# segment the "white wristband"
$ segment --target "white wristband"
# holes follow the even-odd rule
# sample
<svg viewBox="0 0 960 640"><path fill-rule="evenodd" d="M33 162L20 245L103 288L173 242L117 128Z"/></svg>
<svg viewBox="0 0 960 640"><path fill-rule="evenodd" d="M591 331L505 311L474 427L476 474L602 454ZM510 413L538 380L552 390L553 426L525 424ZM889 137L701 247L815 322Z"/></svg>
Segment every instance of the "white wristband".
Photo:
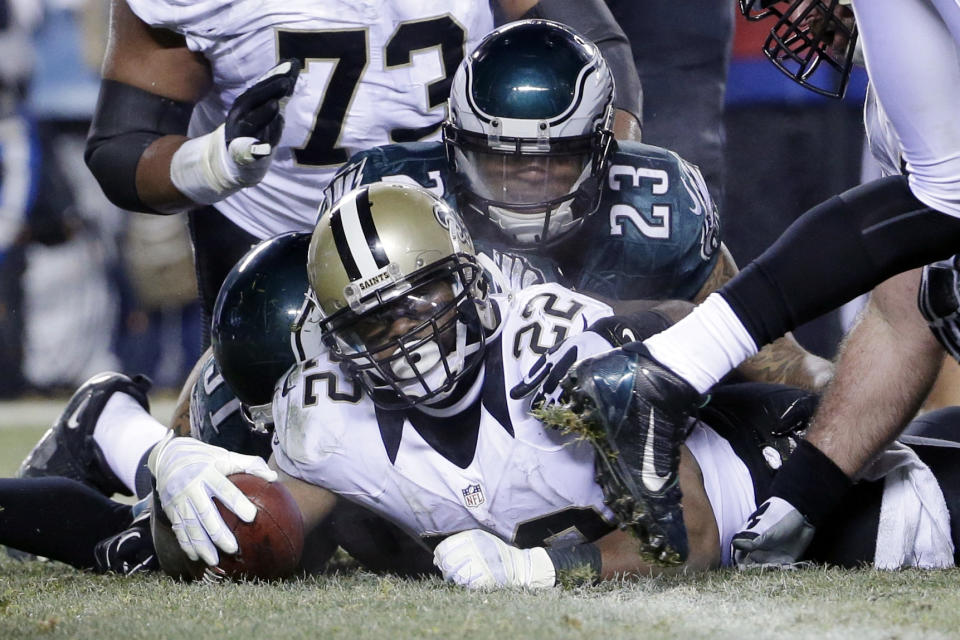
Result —
<svg viewBox="0 0 960 640"><path fill-rule="evenodd" d="M171 181L183 195L200 204L210 204L220 201L243 187L231 174L225 141L225 126L221 125L211 133L186 141L173 155L170 168Z"/></svg>
<svg viewBox="0 0 960 640"><path fill-rule="evenodd" d="M259 141L254 138L243 137L232 140L229 150L225 142L225 126L221 125L211 133L186 141L173 155L170 168L171 181L180 192L195 202L202 204L211 204L219 201L245 187L258 183L266 173L272 158L270 145Z"/></svg>
<svg viewBox="0 0 960 640"><path fill-rule="evenodd" d="M556 569L545 548L541 547L536 547L528 550L530 563L528 580L526 586L533 588L548 588L556 586Z"/></svg>

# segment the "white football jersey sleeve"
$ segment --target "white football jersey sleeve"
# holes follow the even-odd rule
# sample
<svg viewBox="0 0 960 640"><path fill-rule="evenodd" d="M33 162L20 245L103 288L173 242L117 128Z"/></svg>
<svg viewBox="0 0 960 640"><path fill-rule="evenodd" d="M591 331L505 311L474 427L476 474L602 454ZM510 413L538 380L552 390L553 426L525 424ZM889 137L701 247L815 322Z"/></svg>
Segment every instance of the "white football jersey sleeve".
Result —
<svg viewBox="0 0 960 640"><path fill-rule="evenodd" d="M955 0L901 0L897 1L853 0L867 70L883 120L891 126L905 165L911 192L922 202L937 211L960 218L960 127L956 114L960 98L960 66L957 55L960 44L960 4ZM871 132L871 144L878 140L878 132Z"/></svg>
<svg viewBox="0 0 960 640"><path fill-rule="evenodd" d="M901 147L891 124L877 98L872 85L868 85L864 106L864 121L867 143L872 156L879 165L883 176L898 175L901 171Z"/></svg>
<svg viewBox="0 0 960 640"><path fill-rule="evenodd" d="M610 529L614 516L603 503L602 491L594 480L594 448L545 427L529 414L531 398L513 399L508 394L544 351L562 337L574 335L596 320L612 313L606 305L553 284L532 286L514 296L500 296L497 301L503 313L502 330L488 343L478 400L455 415L439 418L419 411L389 412L376 409L370 399L342 375L337 365L323 355L296 366L277 388L274 399L275 432L274 456L281 469L292 476L322 486L369 508L429 542L466 529L483 528L521 547L594 539ZM474 450L459 458L432 445L430 429L476 429L476 437L467 439Z"/></svg>
<svg viewBox="0 0 960 640"><path fill-rule="evenodd" d="M324 188L340 165L357 151L393 142L438 139L452 77L461 61L494 26L488 1L482 0L127 0L132 10L147 24L183 34L190 49L203 54L210 63L214 87L195 107L188 135L204 135L219 126L236 98L282 58L297 57L304 65L294 92L284 109L285 129L268 173L258 186L244 189L216 204L216 208L244 230L260 238L291 230L312 230Z"/></svg>

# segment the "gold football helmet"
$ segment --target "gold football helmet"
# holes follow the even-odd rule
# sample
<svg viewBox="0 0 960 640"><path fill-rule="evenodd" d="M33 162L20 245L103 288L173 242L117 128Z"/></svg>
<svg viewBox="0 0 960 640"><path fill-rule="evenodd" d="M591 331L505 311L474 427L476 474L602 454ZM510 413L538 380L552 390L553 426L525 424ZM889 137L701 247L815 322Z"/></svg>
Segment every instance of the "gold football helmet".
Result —
<svg viewBox="0 0 960 640"><path fill-rule="evenodd" d="M494 313L488 295L487 277L477 262L472 241L458 215L446 203L419 186L377 182L347 193L322 217L314 231L308 252L308 277L323 342L348 373L364 387L378 405L388 408L407 407L448 397L458 382L477 369L484 351L486 335L495 326Z"/></svg>

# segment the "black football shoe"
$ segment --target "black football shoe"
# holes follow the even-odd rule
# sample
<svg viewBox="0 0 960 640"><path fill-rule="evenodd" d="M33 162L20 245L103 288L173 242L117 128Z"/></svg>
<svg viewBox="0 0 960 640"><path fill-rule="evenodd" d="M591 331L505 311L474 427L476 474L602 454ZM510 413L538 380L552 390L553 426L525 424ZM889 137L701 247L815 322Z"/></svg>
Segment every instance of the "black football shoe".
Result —
<svg viewBox="0 0 960 640"><path fill-rule="evenodd" d="M99 573L111 572L126 575L159 570L159 564L150 530L150 513L149 509L139 514L125 530L96 544L94 550L95 570Z"/></svg>
<svg viewBox="0 0 960 640"><path fill-rule="evenodd" d="M134 398L145 410L149 411L149 403L146 394L152 384L147 376L137 375L130 377L119 373L105 372L93 376L81 385L71 398L61 415L22 462L16 475L20 477L40 477L57 476L70 478L83 483L108 496L118 493L129 496L131 492L113 473L93 437L94 429L98 419L110 397L116 392L125 393Z"/></svg>
<svg viewBox="0 0 960 640"><path fill-rule="evenodd" d="M624 527L637 537L644 553L660 564L680 564L688 556L688 543L683 518L678 473L681 446L689 433L690 417L700 403L702 397L692 386L653 358L640 341L577 362L561 383L571 411L578 416L584 428L579 430L597 449L597 479L604 491L606 501Z"/></svg>

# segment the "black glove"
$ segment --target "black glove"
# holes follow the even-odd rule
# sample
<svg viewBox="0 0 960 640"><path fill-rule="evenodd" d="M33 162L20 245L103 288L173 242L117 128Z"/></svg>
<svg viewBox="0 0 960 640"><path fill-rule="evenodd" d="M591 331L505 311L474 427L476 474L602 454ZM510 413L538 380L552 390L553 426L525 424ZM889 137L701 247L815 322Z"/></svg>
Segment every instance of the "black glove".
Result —
<svg viewBox="0 0 960 640"><path fill-rule="evenodd" d="M245 137L254 138L263 144L251 146L251 153L258 158L269 155L280 139L284 122L280 106L281 99L288 97L292 94L301 66L297 59L292 58L281 61L238 97L229 110L225 122L225 138L228 148L234 139Z"/></svg>
<svg viewBox="0 0 960 640"><path fill-rule="evenodd" d="M558 385L574 363L580 359L613 348L605 338L599 334L588 330L556 344L537 360L522 380L510 390L510 397L516 400L527 396L536 391L531 406L535 408L545 405L561 403L562 388Z"/></svg>
<svg viewBox="0 0 960 640"><path fill-rule="evenodd" d="M208 134L187 140L173 155L170 167L170 180L181 193L196 203L211 204L219 201L246 187L259 183L268 171L283 128L281 101L293 92L301 65L297 59L285 59L271 69L238 97L228 111L224 124Z"/></svg>

